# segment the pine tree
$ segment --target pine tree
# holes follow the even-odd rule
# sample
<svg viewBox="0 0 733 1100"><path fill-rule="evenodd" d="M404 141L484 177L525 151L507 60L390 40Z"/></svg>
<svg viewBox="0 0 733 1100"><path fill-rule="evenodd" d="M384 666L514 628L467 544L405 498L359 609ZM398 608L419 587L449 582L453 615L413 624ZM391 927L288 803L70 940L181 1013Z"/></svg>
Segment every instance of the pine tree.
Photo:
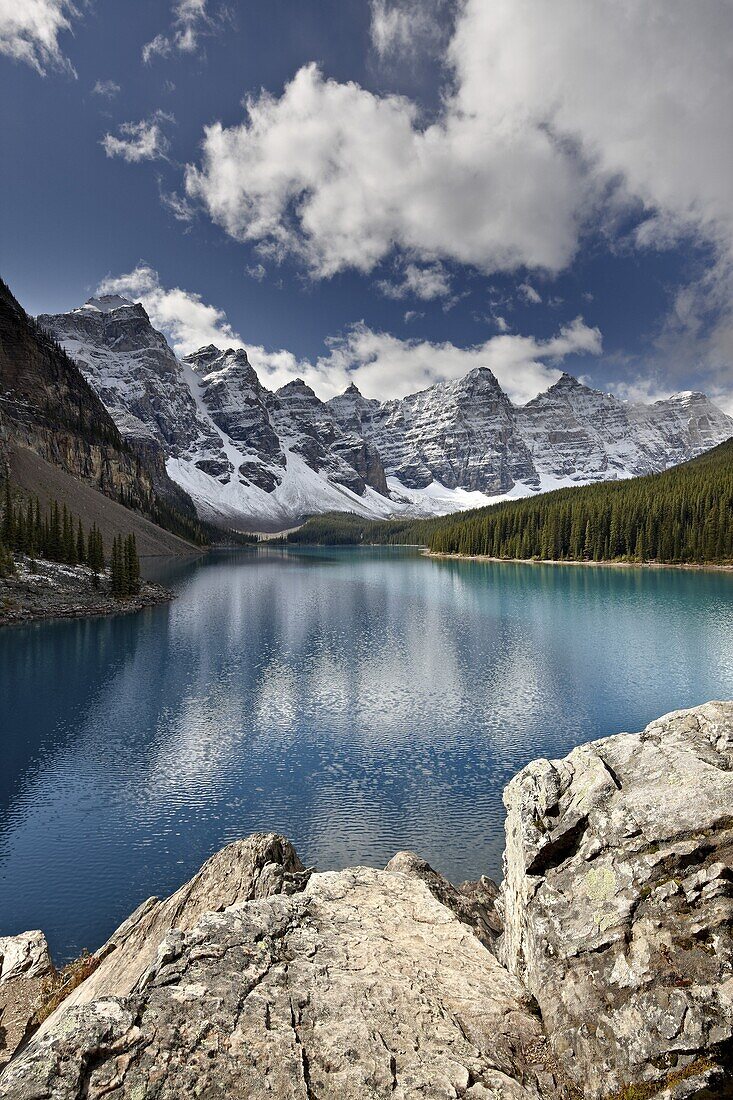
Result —
<svg viewBox="0 0 733 1100"><path fill-rule="evenodd" d="M82 526L81 519L79 519L78 524L76 542L76 553L77 561L81 564L85 564L87 561L87 554L85 544L84 532Z"/></svg>
<svg viewBox="0 0 733 1100"><path fill-rule="evenodd" d="M14 508L9 477L5 479L5 485L2 528L0 532L3 542L8 549L14 545L14 536L15 532L14 517Z"/></svg>
<svg viewBox="0 0 733 1100"><path fill-rule="evenodd" d="M127 594L137 594L140 589L140 564L136 544L136 539L134 533L131 533L125 541L125 549L124 549L126 572L127 588Z"/></svg>

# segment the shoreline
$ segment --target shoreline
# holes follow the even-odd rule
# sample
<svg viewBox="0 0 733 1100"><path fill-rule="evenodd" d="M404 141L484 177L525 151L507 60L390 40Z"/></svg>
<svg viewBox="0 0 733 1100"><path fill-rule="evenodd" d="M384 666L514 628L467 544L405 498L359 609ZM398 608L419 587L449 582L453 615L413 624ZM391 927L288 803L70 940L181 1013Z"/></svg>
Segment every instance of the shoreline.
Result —
<svg viewBox="0 0 733 1100"><path fill-rule="evenodd" d="M0 628L29 624L33 622L49 622L62 619L92 618L136 613L147 608L170 602L174 599L174 592L156 584L149 584L139 595L119 600L103 598L93 605L75 604L67 606L0 608Z"/></svg>
<svg viewBox="0 0 733 1100"><path fill-rule="evenodd" d="M0 581L0 628L34 622L58 619L83 618L132 613L171 601L175 593L154 581L142 581L138 594L120 598L112 597L106 575L96 584L90 570L85 566L71 566L39 559L31 570L26 558L16 560L16 572Z"/></svg>
<svg viewBox="0 0 733 1100"><path fill-rule="evenodd" d="M694 571L733 572L733 564L701 563L668 563L651 561L635 562L602 560L598 561L570 559L564 560L533 558L503 558L484 555L468 555L455 553L435 552L423 546L422 555L429 558L464 561L477 561L531 565L573 566L632 569L661 569Z"/></svg>

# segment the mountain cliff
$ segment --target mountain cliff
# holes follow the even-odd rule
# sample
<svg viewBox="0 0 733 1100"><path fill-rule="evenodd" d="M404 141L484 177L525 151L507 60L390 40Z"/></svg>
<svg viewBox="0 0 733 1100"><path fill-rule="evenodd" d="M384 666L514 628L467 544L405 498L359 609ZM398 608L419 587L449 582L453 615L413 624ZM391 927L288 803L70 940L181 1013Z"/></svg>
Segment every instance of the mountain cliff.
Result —
<svg viewBox="0 0 733 1100"><path fill-rule="evenodd" d="M121 433L100 396L65 350L23 310L4 282L0 281L0 447L4 466L17 460L28 475L27 492L43 493L43 479L35 485L29 470L43 468L28 462L27 451L73 478L65 484L73 498L73 486L81 481L107 497L137 511L190 538L198 526L192 502L185 492L167 476L163 449L145 431Z"/></svg>
<svg viewBox="0 0 733 1100"><path fill-rule="evenodd" d="M313 512L348 511L367 518L435 515L480 506L505 496L522 497L550 488L651 474L692 458L733 435L733 421L701 393L685 393L650 405L630 404L590 388L565 373L556 384L524 406L513 405L490 370L479 366L457 381L443 382L401 399L383 402L363 397L355 385L325 403L299 378L273 393L262 385L244 351L208 346L179 361L140 305L116 296L104 296L66 314L39 317L39 323L67 349L111 413L120 432L139 446L157 442L165 453L168 474L191 494L202 517L266 530L291 526Z"/></svg>

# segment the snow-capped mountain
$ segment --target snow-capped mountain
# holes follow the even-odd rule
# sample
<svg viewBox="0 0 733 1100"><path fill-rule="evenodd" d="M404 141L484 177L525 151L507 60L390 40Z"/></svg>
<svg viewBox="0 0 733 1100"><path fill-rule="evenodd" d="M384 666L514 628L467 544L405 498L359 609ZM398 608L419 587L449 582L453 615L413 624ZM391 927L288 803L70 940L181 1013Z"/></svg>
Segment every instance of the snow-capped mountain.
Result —
<svg viewBox="0 0 733 1100"><path fill-rule="evenodd" d="M155 440L165 451L168 474L192 496L202 517L245 527L276 530L298 523L303 516L333 509L375 517L439 514L560 486L629 477L657 471L693 457L733 435L733 421L701 393L683 393L650 405L632 404L590 388L565 373L556 384L523 407L512 404L489 369L477 368L458 381L441 383L402 399L385 402L364 398L355 385L325 403L299 378L273 393L262 385L244 350L222 349L210 345L179 361L162 334L154 330L143 307L118 296L102 296L69 313L38 318L74 358L126 436Z"/></svg>
<svg viewBox="0 0 733 1100"><path fill-rule="evenodd" d="M38 318L74 358L111 413L121 432L130 437L152 436L165 449L169 476L190 494L203 518L229 523L279 529L315 511L350 510L370 517L393 514L383 467L374 445L339 425L329 408L299 379L272 393L261 385L243 350L204 348L180 361L163 336L153 328L143 307L114 295L90 299L84 306L65 314Z"/></svg>
<svg viewBox="0 0 733 1100"><path fill-rule="evenodd" d="M503 495L519 482L538 489L539 482L527 445L518 432L516 411L491 371L486 368L475 368L459 381L440 383L422 392L382 404L364 400L354 385L342 396L332 399L329 404L339 422L362 434L376 446L389 473L410 489L424 489L436 481L450 489L462 488L492 496Z"/></svg>

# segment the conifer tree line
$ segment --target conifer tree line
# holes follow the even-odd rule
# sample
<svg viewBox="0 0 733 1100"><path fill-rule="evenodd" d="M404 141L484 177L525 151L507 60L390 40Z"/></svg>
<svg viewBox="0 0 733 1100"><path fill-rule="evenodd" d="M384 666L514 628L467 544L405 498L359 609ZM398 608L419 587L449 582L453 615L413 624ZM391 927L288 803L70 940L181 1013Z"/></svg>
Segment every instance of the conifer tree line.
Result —
<svg viewBox="0 0 733 1100"><path fill-rule="evenodd" d="M501 504L464 518L454 517L433 532L427 543L434 552L525 559L654 562L667 563L721 563L733 561L733 446L724 444L703 461L698 460L659 474L635 479L562 490L529 499Z"/></svg>
<svg viewBox="0 0 733 1100"><path fill-rule="evenodd" d="M0 505L2 512L0 522L0 576L7 576L14 570L13 553L22 553L32 559L38 558L73 565L83 564L90 567L96 579L107 567L102 533L95 523L86 531L80 518L75 519L65 504L61 507L55 499L43 515L38 497L23 502L14 498L9 480L6 477ZM138 593L140 585L140 566L134 533L123 539L121 535L113 541L111 587L114 595L125 596Z"/></svg>
<svg viewBox="0 0 733 1100"><path fill-rule="evenodd" d="M733 439L692 461L656 475L554 491L531 498L495 504L482 509L427 520L367 521L353 515L315 517L287 539L293 542L331 544L401 543L422 545L437 553L525 559L654 562L677 564L733 562Z"/></svg>
<svg viewBox="0 0 733 1100"><path fill-rule="evenodd" d="M113 539L111 558L111 591L114 596L123 597L138 593L140 588L140 566L134 533L124 538L120 535Z"/></svg>

